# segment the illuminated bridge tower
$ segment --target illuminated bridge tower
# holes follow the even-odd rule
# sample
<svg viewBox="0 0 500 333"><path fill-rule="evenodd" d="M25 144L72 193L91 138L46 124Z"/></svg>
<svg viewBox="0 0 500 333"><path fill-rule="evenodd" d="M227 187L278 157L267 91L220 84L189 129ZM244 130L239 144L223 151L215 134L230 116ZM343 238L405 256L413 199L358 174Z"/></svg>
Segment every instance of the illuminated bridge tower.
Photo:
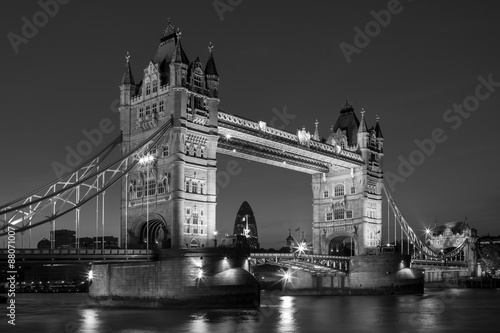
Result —
<svg viewBox="0 0 500 333"><path fill-rule="evenodd" d="M336 123L332 128L327 143L343 149L361 154L365 162L364 166L348 169L332 169L327 173L314 174L312 178L313 200L313 249L315 254L344 255L360 255L375 252L381 241L382 211L382 196L383 174L382 170L383 148L383 138L378 119L375 127L368 130L364 117L364 110L361 111L361 123L357 118L352 105L346 99Z"/></svg>
<svg viewBox="0 0 500 333"><path fill-rule="evenodd" d="M122 179L121 218L121 240L124 245L127 238L128 248L145 248L147 238L150 248L191 248L212 246L210 237L215 229L216 203L216 152L218 133L217 111L219 102L218 95L219 79L210 44L208 61L204 67L198 58L190 63L182 47L180 30L169 22L154 57L143 71L143 79L136 84L132 75L128 54L126 69L120 87L120 120L123 136L122 155L126 153L148 138L163 125L172 120L173 125L150 152L155 159L148 165L138 165Z"/></svg>

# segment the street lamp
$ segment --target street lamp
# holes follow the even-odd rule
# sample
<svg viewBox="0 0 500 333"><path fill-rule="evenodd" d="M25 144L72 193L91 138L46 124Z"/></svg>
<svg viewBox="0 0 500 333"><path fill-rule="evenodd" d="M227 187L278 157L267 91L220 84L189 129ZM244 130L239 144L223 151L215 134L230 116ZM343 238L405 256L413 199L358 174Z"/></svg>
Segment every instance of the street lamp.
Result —
<svg viewBox="0 0 500 333"><path fill-rule="evenodd" d="M217 237L216 239L218 232L216 231L213 232L214 237L213 239L214 243L214 247L217 247Z"/></svg>
<svg viewBox="0 0 500 333"><path fill-rule="evenodd" d="M148 199L149 193L149 168L151 164L153 164L155 157L152 153L148 153L138 158L139 165L146 166L146 185L145 194L147 202L146 209L146 234L147 232L146 239L146 249L149 250L149 197Z"/></svg>

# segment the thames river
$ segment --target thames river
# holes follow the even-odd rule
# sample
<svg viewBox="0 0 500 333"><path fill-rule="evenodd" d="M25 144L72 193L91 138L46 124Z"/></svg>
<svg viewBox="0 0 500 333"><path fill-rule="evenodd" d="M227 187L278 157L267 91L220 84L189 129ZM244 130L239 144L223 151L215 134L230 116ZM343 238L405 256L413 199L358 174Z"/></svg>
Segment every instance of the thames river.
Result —
<svg viewBox="0 0 500 333"><path fill-rule="evenodd" d="M325 296L321 297L303 296L298 297L284 296L268 292L262 293L262 306L258 309L212 309L208 310L99 308L87 307L87 294L16 294L16 326L7 325L7 319L5 305L0 325L0 332L134 332L191 332L195 333L246 332L397 332L405 333L420 332L500 332L500 289L452 289L440 290L426 289L424 295L380 296Z"/></svg>

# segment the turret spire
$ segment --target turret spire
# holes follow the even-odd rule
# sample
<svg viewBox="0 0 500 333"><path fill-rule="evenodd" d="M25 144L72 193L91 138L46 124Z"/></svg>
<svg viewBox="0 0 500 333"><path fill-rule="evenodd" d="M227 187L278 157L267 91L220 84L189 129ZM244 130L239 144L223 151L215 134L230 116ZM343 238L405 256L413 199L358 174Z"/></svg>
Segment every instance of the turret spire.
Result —
<svg viewBox="0 0 500 333"><path fill-rule="evenodd" d="M378 115L376 117L376 123L375 130L377 139L378 138L383 138L383 137L379 123L379 119L380 119Z"/></svg>
<svg viewBox="0 0 500 333"><path fill-rule="evenodd" d="M123 75L121 83L122 85L127 84L135 85L133 84L135 84L132 73L130 65L130 55L128 51L125 57L126 61L126 67L125 72Z"/></svg>
<svg viewBox="0 0 500 333"><path fill-rule="evenodd" d="M213 75L218 76L218 74L214 59L213 54L213 50L214 46L211 41L208 46L209 54L209 58L206 64L205 70L205 74L208 75Z"/></svg>
<svg viewBox="0 0 500 333"><path fill-rule="evenodd" d="M316 118L315 125L315 131L313 137L314 140L319 141L320 141L320 139L318 127L319 123L317 119Z"/></svg>
<svg viewBox="0 0 500 333"><path fill-rule="evenodd" d="M364 118L365 111L363 107L361 110L361 119L360 126L358 132L358 133L362 133L367 132L367 127L366 122Z"/></svg>

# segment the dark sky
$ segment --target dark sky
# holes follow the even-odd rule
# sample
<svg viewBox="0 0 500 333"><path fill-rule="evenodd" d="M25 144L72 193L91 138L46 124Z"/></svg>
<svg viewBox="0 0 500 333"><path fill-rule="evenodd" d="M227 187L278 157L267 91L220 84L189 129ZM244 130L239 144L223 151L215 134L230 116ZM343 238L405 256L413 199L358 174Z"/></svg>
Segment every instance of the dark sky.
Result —
<svg viewBox="0 0 500 333"><path fill-rule="evenodd" d="M400 158L408 159L418 148L414 140L429 140L435 128L441 128L447 140L435 145L435 150L401 182L394 184L393 194L398 205L418 233L437 219L439 223L467 219L482 234L500 234L499 154L497 134L500 108L500 87L480 88L479 76L500 83L499 45L500 35L500 3L493 1L402 1L386 26L372 32L372 37L353 54L349 64L339 45L343 42L355 46L355 26L364 31L375 18L369 13L387 9L389 1L244 1L219 16L212 1L72 1L66 4L15 51L9 38L9 32L22 36L23 16L31 23L41 8L36 1L11 1L4 2L0 16L2 96L0 202L4 203L55 179L52 163L65 161L67 146L74 148L85 138L81 131L97 128L102 119L109 118L115 126L114 132L103 136L107 143L120 133L118 115L111 106L119 95L118 87L124 69L126 52L130 51L134 76L139 82L142 70L154 55L168 17L182 29L183 46L190 60L199 56L204 64L208 58L208 42L214 42L214 55L221 81L220 90L221 108L250 119L270 122L278 110L294 116L282 124L292 133L303 126L313 133L315 119L319 120L320 134L326 138L347 95L358 113L364 107L369 127L373 126L378 114L385 139L385 171L397 175ZM285 245L288 228L302 228L311 239L312 202L311 179L309 175L238 160L241 170L218 195L217 228L221 233L231 232L236 213L244 199L249 202L256 216L261 246L278 248ZM105 233L118 235L118 192L117 188L107 196ZM87 225L82 228L82 235L94 235L94 207L84 209ZM448 109L465 102L471 103L464 117ZM48 235L49 226L33 231L33 243ZM74 228L73 216L58 221L57 228ZM231 158L222 156L218 162L218 170L225 170ZM475 106L476 89L485 97Z"/></svg>

